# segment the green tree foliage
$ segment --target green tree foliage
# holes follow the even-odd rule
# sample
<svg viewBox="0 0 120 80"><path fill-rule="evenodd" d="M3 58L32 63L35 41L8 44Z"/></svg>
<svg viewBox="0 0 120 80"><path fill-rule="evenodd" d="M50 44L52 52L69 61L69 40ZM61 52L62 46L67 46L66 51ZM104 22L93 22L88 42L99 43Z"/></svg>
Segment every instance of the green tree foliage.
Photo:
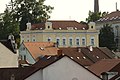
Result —
<svg viewBox="0 0 120 80"><path fill-rule="evenodd" d="M10 11L11 10L7 7L5 11L3 11L5 12L0 15L1 18L0 21L0 39L7 39L8 35L11 33L16 36L20 35L19 34L19 23L14 20L12 15L13 13L14 12Z"/></svg>
<svg viewBox="0 0 120 80"><path fill-rule="evenodd" d="M13 18L14 18L18 21L20 22L20 29L21 31L26 30L26 24L28 21L32 23L36 23L44 21L50 18L49 14L52 12L53 7L52 7L48 5L49 6L45 5L44 6L44 1L46 0L16 0L13 2L10 3L13 5L14 15L13 13Z"/></svg>
<svg viewBox="0 0 120 80"><path fill-rule="evenodd" d="M106 47L112 50L116 49L114 38L114 35L113 28L110 28L112 27L108 24L107 24L102 27L104 28L101 28L99 36L99 43L100 47Z"/></svg>
<svg viewBox="0 0 120 80"><path fill-rule="evenodd" d="M89 15L87 19L86 17L86 21L89 23L90 22L94 22L101 18L102 17L106 16L108 13L109 12L102 12L104 13L98 12L93 12L89 11L89 14L87 15Z"/></svg>

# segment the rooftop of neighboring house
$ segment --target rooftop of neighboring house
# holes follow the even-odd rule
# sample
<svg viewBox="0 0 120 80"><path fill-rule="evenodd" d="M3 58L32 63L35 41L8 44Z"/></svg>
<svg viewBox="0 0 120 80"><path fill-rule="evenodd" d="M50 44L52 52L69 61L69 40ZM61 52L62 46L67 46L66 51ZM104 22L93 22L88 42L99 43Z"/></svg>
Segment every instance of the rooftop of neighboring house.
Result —
<svg viewBox="0 0 120 80"><path fill-rule="evenodd" d="M99 76L104 72L118 72L119 71L120 72L118 69L119 69L118 66L120 67L120 59L103 59L99 61L87 68L90 70L94 73Z"/></svg>
<svg viewBox="0 0 120 80"><path fill-rule="evenodd" d="M79 60L81 64L85 66L89 66L98 61L102 59L113 59L115 58L115 54L107 48L105 47L99 47L101 48L97 47L89 47L91 46L87 47L64 47L58 48L60 47L55 47L55 44L51 42L25 42L23 43L34 59L38 60L39 59L45 56L45 55L50 56L52 56L62 54L67 55L72 58Z"/></svg>
<svg viewBox="0 0 120 80"><path fill-rule="evenodd" d="M8 37L8 39L0 40L0 44L1 43L7 48L14 53L18 53L16 52L17 48L17 45L14 39L14 37L11 33Z"/></svg>
<svg viewBox="0 0 120 80"><path fill-rule="evenodd" d="M84 47L74 48L68 47L70 48L60 48L58 49L62 50L62 54L67 54L65 55L70 54L67 56L69 56L76 59L80 60L80 63L85 66L89 66L98 61L102 59L114 59L115 57L114 58L114 53L111 52L108 48L102 47L101 48L95 47L91 47L91 50L90 47Z"/></svg>
<svg viewBox="0 0 120 80"><path fill-rule="evenodd" d="M30 76L41 69L43 69L48 66L61 59L64 57L68 57L69 58L81 66L87 70L91 73L99 78L98 76L86 68L82 65L80 64L82 63L78 62L80 61L74 58L72 58L67 55L61 55L57 56L50 56L52 57L48 56L45 56L37 62L31 66L27 67L13 68L0 68L0 76L1 74L0 79L2 79L6 80L10 79L10 77L14 75L16 80L23 80Z"/></svg>
<svg viewBox="0 0 120 80"><path fill-rule="evenodd" d="M103 17L96 21L97 23L102 22L117 21L119 21L120 19L120 11L116 11L112 12Z"/></svg>
<svg viewBox="0 0 120 80"><path fill-rule="evenodd" d="M22 44L26 47L24 48L28 48L27 49L30 53L34 59L36 59L40 57L40 56L49 55L57 55L57 53L59 49L56 47L55 48L55 43L51 42L25 42Z"/></svg>
<svg viewBox="0 0 120 80"><path fill-rule="evenodd" d="M83 30L88 29L88 25L80 23L76 21L72 20L48 20L47 22L51 22L52 24L52 28L55 30L68 30L68 28L70 28L74 30ZM41 22L43 23L33 24L31 29L34 30L44 30L45 28L45 24L46 22Z"/></svg>

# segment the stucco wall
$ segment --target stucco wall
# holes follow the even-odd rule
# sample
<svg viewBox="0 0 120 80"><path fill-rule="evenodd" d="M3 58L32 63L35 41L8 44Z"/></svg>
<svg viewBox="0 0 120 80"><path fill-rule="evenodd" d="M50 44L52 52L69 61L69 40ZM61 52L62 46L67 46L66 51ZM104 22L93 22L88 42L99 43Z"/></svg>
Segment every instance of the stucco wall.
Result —
<svg viewBox="0 0 120 80"><path fill-rule="evenodd" d="M77 78L79 80L101 80L99 78L95 76L91 73L76 63L67 57L65 57L60 60L47 67L43 69L43 80L72 80L73 78Z"/></svg>
<svg viewBox="0 0 120 80"><path fill-rule="evenodd" d="M40 31L36 30L34 31L33 29L33 31L29 32L31 31L22 31L21 34L21 43L23 39L25 41L23 42L28 42L28 38L29 40L29 41L33 42L32 38L34 37L32 36L35 36L36 42L42 42L40 41L45 42L47 41L49 37L52 39L52 42L56 42L56 38L59 37L60 39L60 46L58 47L63 47L62 43L64 42L62 40L64 36L66 39L66 45L67 47L70 46L69 43L69 38L72 37L73 39L73 45L71 46L76 46L76 39L75 41L76 37L79 37L80 39L80 45L78 46L83 47L84 47L82 44L82 37L85 37L86 39L86 45L84 46L88 46L92 44L90 44L90 38L92 37L96 37L94 38L95 40L95 45L93 46L98 47L99 46L98 43L99 43L98 36L99 32L96 30L38 30Z"/></svg>
<svg viewBox="0 0 120 80"><path fill-rule="evenodd" d="M0 42L0 68L4 68L13 67L18 67L18 54L15 54L7 48L2 44Z"/></svg>
<svg viewBox="0 0 120 80"><path fill-rule="evenodd" d="M31 54L29 52L25 47L23 44L22 44L19 49L19 57L23 60L24 60L24 56L26 56L26 60L31 64L34 64L36 62L33 58Z"/></svg>
<svg viewBox="0 0 120 80"><path fill-rule="evenodd" d="M42 79L43 75L42 70L40 70L38 71L26 79L24 80L43 80L43 77Z"/></svg>

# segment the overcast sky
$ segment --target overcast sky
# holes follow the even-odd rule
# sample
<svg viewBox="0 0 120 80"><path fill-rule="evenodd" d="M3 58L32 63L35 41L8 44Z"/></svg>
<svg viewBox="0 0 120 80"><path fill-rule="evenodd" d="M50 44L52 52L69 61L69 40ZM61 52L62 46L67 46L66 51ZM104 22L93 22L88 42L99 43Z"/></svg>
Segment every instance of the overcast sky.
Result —
<svg viewBox="0 0 120 80"><path fill-rule="evenodd" d="M54 7L54 11L53 9L52 14L50 14L51 18L49 19L54 20L72 20L81 21L85 21L85 20L88 16L88 14L89 10L93 11L94 9L94 0L46 0L45 3L46 5L50 5ZM120 9L120 0L99 0L99 8L101 12L102 12L106 11L111 12L116 10L115 4L117 1L119 11ZM4 11L6 4L9 4L7 3L11 0L0 0L0 13Z"/></svg>

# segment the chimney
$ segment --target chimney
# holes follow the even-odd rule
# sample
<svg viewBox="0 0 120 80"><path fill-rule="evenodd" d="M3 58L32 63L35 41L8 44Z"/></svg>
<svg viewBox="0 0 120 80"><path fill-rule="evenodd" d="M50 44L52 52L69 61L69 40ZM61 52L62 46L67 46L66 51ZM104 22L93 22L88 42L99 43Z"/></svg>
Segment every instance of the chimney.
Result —
<svg viewBox="0 0 120 80"><path fill-rule="evenodd" d="M78 52L81 52L81 48L78 48Z"/></svg>
<svg viewBox="0 0 120 80"><path fill-rule="evenodd" d="M62 50L57 50L57 52L58 56L62 55Z"/></svg>
<svg viewBox="0 0 120 80"><path fill-rule="evenodd" d="M93 51L93 47L91 46L89 46L89 50L92 51Z"/></svg>
<svg viewBox="0 0 120 80"><path fill-rule="evenodd" d="M108 74L105 72L104 72L100 75L102 75L102 79L104 80L108 80Z"/></svg>
<svg viewBox="0 0 120 80"><path fill-rule="evenodd" d="M100 12L99 11L99 1L98 0L94 0L94 13Z"/></svg>

